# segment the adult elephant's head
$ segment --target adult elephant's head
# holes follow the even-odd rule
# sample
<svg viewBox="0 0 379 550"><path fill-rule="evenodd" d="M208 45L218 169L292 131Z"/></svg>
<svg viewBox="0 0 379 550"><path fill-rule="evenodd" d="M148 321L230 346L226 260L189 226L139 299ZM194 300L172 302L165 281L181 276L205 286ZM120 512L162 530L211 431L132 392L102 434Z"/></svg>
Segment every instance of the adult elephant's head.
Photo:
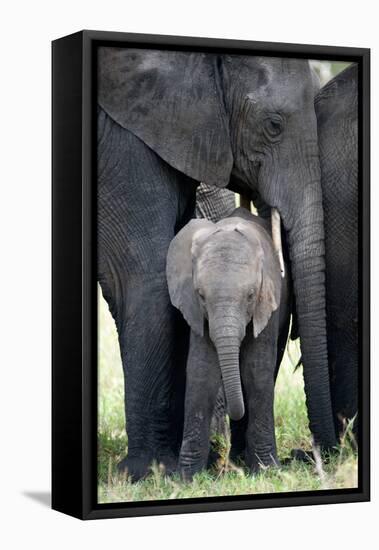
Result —
<svg viewBox="0 0 379 550"><path fill-rule="evenodd" d="M310 426L316 441L327 448L336 442L330 402L325 315L324 246L323 217L317 139L317 126L314 108L314 87L308 62L304 60L150 50L103 47L99 49L98 102L115 121L135 134L169 164L193 179L222 187L228 186L259 197L266 204L278 210L288 233L304 368L305 385Z"/></svg>

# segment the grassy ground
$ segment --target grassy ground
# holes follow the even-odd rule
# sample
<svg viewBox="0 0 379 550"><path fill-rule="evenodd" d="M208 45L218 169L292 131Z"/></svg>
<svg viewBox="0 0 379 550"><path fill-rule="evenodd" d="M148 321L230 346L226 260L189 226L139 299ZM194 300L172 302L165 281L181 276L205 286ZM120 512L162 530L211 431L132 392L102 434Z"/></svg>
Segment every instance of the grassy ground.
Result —
<svg viewBox="0 0 379 550"><path fill-rule="evenodd" d="M115 327L105 302L99 291L99 399L98 444L98 499L100 503L214 496L285 492L334 488L351 488L357 486L357 455L353 448L349 428L337 453L321 472L315 465L292 461L278 469L263 470L259 475L251 476L242 470L231 467L221 461L218 469L197 475L191 484L184 484L177 478L165 478L158 465L152 468L151 477L132 485L124 476L117 474L116 467L118 461L126 455L127 443L124 426L123 397L123 377ZM307 450L311 448L310 434L308 429L301 368L293 373L299 354L298 343L291 343L289 351L284 358L276 386L275 397L275 412L276 434L279 457L282 461L289 458L291 449L300 448ZM218 444L227 452L227 443L222 441Z"/></svg>

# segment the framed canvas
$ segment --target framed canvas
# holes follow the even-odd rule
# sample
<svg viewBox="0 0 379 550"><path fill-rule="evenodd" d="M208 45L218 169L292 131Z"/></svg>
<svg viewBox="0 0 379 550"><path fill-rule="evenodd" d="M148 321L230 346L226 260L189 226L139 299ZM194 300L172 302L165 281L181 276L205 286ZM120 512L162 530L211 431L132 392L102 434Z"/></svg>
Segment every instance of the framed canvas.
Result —
<svg viewBox="0 0 379 550"><path fill-rule="evenodd" d="M52 508L83 519L365 501L369 500L370 461L369 314L369 97L370 53L368 49L84 31L53 41L53 267Z"/></svg>

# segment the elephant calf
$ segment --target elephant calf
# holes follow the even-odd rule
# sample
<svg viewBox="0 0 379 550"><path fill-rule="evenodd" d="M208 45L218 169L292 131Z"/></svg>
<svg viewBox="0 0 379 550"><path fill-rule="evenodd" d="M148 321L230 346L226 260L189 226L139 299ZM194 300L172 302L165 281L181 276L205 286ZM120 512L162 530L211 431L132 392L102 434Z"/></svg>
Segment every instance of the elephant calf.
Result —
<svg viewBox="0 0 379 550"><path fill-rule="evenodd" d="M206 467L209 450L210 425L218 391L222 382L226 400L227 411L231 421L232 457L243 459L253 473L261 466L277 465L273 410L275 376L277 371L278 342L283 342L278 355L283 352L288 330L289 312L287 280L282 278L280 264L267 226L268 222L239 207L228 217L216 223L205 220L192 220L179 232L170 244L167 260L167 278L171 301L182 313L191 328L190 347L187 364L184 431L179 460L179 469L183 479L190 480L195 473Z"/></svg>

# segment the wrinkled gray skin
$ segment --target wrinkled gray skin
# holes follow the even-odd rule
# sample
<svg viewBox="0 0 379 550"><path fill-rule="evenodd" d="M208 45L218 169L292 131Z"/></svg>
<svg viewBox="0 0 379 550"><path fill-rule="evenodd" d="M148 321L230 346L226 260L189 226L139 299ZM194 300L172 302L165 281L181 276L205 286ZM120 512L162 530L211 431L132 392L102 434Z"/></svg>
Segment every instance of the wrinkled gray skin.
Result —
<svg viewBox="0 0 379 550"><path fill-rule="evenodd" d="M202 183L201 183L197 189L196 194L196 208L195 210L196 218L204 218L216 222L223 218L228 216L235 208L235 194L227 189L222 189Z"/></svg>
<svg viewBox="0 0 379 550"><path fill-rule="evenodd" d="M325 221L327 331L332 403L336 429L339 435L343 428L343 419L352 419L358 410L358 272L359 251L358 240L358 65L352 64L322 88L316 98L315 104L318 124L321 170Z"/></svg>
<svg viewBox="0 0 379 550"><path fill-rule="evenodd" d="M184 479L190 480L194 474L207 466L211 418L221 383L226 397L227 411L231 420L237 422L245 416L243 453L238 440L239 455L253 472L261 465L277 465L273 410L274 386L280 325L288 334L289 304L287 299L287 281L281 279L279 263L264 221L242 209L237 209L229 217L215 224L205 220L192 220L174 238L169 248L167 260L167 279L172 304L181 311L191 328L189 359L187 364L184 432L179 461L179 469ZM284 302L280 303L282 286ZM232 448L235 447L232 429Z"/></svg>
<svg viewBox="0 0 379 550"><path fill-rule="evenodd" d="M125 376L125 393L129 456L123 464L135 480L144 475L153 458L171 468L178 448L181 426L183 364L186 357L185 332L176 313L171 309L165 278L165 260L170 241L193 214L195 190L198 182L231 189L279 210L288 237L304 366L305 389L311 430L317 442L327 448L336 442L330 401L325 318L324 233L313 82L310 68L306 60L103 47L98 49L98 245L99 281L117 326Z"/></svg>

